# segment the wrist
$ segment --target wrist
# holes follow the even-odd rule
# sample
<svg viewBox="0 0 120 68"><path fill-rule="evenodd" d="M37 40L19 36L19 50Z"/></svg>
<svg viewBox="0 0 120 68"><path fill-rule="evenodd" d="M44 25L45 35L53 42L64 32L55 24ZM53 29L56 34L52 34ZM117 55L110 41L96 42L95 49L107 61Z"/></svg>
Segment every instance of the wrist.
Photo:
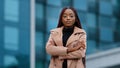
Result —
<svg viewBox="0 0 120 68"><path fill-rule="evenodd" d="M69 49L67 49L67 55L69 53Z"/></svg>

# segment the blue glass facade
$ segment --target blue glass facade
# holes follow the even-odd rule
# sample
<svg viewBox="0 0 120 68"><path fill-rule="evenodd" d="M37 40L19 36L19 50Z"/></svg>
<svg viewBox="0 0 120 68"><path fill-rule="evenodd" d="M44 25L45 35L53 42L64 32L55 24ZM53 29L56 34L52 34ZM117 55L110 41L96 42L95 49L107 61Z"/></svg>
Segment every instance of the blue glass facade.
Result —
<svg viewBox="0 0 120 68"><path fill-rule="evenodd" d="M56 27L58 23L58 20L61 9L66 6L71 6L75 8L76 9L82 24L83 29L85 29L87 33L87 56L99 52L104 51L115 48L120 47L120 1L118 0L35 0L35 47L35 63L35 68L48 68L50 57L51 56L46 53L45 46L47 41L50 33L50 30ZM30 1L32 0L0 0L0 68L5 68L9 67L14 68L30 68L30 55L31 51L30 49L31 41L30 43L31 38L30 37L31 33L30 27L31 29L30 21L31 23L30 14L31 13L30 6Z"/></svg>
<svg viewBox="0 0 120 68"><path fill-rule="evenodd" d="M30 3L30 0L0 0L0 68L30 68L30 5L29 7Z"/></svg>

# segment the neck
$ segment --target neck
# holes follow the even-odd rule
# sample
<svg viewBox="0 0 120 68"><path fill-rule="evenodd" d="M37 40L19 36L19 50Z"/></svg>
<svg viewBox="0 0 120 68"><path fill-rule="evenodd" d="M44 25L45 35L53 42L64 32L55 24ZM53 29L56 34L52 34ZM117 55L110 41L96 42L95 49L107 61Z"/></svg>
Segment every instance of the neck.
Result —
<svg viewBox="0 0 120 68"><path fill-rule="evenodd" d="M64 26L64 28L73 28L75 26Z"/></svg>

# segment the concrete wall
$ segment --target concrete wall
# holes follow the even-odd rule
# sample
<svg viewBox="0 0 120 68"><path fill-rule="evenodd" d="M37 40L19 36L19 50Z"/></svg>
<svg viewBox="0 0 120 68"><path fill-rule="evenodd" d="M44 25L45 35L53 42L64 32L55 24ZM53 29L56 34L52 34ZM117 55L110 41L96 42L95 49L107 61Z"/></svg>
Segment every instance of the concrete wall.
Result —
<svg viewBox="0 0 120 68"><path fill-rule="evenodd" d="M116 48L114 49L113 49L101 52L90 55L87 56L86 67L89 68L104 68L117 65L120 65L120 48Z"/></svg>

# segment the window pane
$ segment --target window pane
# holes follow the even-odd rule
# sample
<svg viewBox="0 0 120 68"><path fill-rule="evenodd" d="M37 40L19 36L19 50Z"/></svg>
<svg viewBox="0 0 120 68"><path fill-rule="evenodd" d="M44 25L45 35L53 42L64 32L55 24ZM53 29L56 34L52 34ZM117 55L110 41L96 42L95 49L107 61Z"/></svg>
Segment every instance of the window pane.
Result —
<svg viewBox="0 0 120 68"><path fill-rule="evenodd" d="M58 6L61 6L61 0L47 0L47 4Z"/></svg>
<svg viewBox="0 0 120 68"><path fill-rule="evenodd" d="M42 32L36 32L36 36L35 34L36 38L36 42L35 40L36 44L36 46L40 46L41 49L43 46L43 39L44 37Z"/></svg>
<svg viewBox="0 0 120 68"><path fill-rule="evenodd" d="M87 31L88 27L86 23L81 22L82 28Z"/></svg>
<svg viewBox="0 0 120 68"><path fill-rule="evenodd" d="M51 57L51 56L47 54L46 56L46 60L49 61Z"/></svg>
<svg viewBox="0 0 120 68"><path fill-rule="evenodd" d="M97 33L97 29L93 28L90 28L89 26L88 31L88 39L95 40L98 38Z"/></svg>
<svg viewBox="0 0 120 68"><path fill-rule="evenodd" d="M44 68L44 64L43 61L37 61L36 63L36 67L34 68Z"/></svg>
<svg viewBox="0 0 120 68"><path fill-rule="evenodd" d="M72 2L72 0L62 0L62 6L67 7L65 6L70 6Z"/></svg>
<svg viewBox="0 0 120 68"><path fill-rule="evenodd" d="M47 32L49 33L51 29L56 28L58 23L56 18L54 19L50 19L50 17L47 21Z"/></svg>
<svg viewBox="0 0 120 68"><path fill-rule="evenodd" d="M5 9L3 10L5 11L4 16L5 20L14 21L14 22L18 22L19 18L19 0L5 0L4 5Z"/></svg>
<svg viewBox="0 0 120 68"><path fill-rule="evenodd" d="M96 26L96 18L95 14L89 13L87 15L87 23L89 27L91 27L95 28Z"/></svg>
<svg viewBox="0 0 120 68"><path fill-rule="evenodd" d="M113 6L113 14L116 18L120 18L120 6Z"/></svg>
<svg viewBox="0 0 120 68"><path fill-rule="evenodd" d="M120 33L120 19L117 19L116 26L116 31Z"/></svg>
<svg viewBox="0 0 120 68"><path fill-rule="evenodd" d="M117 0L112 0L112 4L115 5L117 5Z"/></svg>
<svg viewBox="0 0 120 68"><path fill-rule="evenodd" d="M106 42L113 42L114 38L113 35L113 31L110 29L102 27L100 30L100 40Z"/></svg>
<svg viewBox="0 0 120 68"><path fill-rule="evenodd" d="M103 14L108 15L112 15L112 4L109 2L104 1L100 1L100 13Z"/></svg>
<svg viewBox="0 0 120 68"><path fill-rule="evenodd" d="M101 51L111 49L116 48L118 44L112 43L106 43L100 42L99 47L99 48Z"/></svg>
<svg viewBox="0 0 120 68"><path fill-rule="evenodd" d="M45 20L43 19L38 19L34 20L36 21L35 25L36 31L45 31L45 25L46 27L45 22Z"/></svg>
<svg viewBox="0 0 120 68"><path fill-rule="evenodd" d="M74 0L74 7L80 10L87 11L87 0Z"/></svg>
<svg viewBox="0 0 120 68"><path fill-rule="evenodd" d="M5 55L4 58L4 66L8 68L12 68L13 67L18 68L17 65L18 67L18 62L16 58L14 57L16 56Z"/></svg>
<svg viewBox="0 0 120 68"><path fill-rule="evenodd" d="M36 4L36 16L38 19L42 19L44 15L43 16L44 12L43 9L43 5L41 4Z"/></svg>
<svg viewBox="0 0 120 68"><path fill-rule="evenodd" d="M58 8L47 6L47 17L50 18L58 18L60 13L60 8Z"/></svg>
<svg viewBox="0 0 120 68"><path fill-rule="evenodd" d="M89 2L88 5L88 11L93 13L97 13L98 9L97 11L98 6L97 6L96 2Z"/></svg>
<svg viewBox="0 0 120 68"><path fill-rule="evenodd" d="M115 28L116 23L115 23L113 18L104 16L99 16L99 27L105 27L113 29Z"/></svg>
<svg viewBox="0 0 120 68"><path fill-rule="evenodd" d="M89 0L89 2L96 2L96 0Z"/></svg>
<svg viewBox="0 0 120 68"><path fill-rule="evenodd" d="M112 19L111 29L114 30L116 29L117 24L117 20L114 16Z"/></svg>
<svg viewBox="0 0 120 68"><path fill-rule="evenodd" d="M38 58L42 60L46 57L44 57L45 55L44 49L45 51L44 47L45 43L44 45L44 36L42 32L36 32L36 36L35 34L36 37L35 38L36 42L35 40L36 47L35 45L36 49L35 48L36 52L36 59L38 59Z"/></svg>
<svg viewBox="0 0 120 68"><path fill-rule="evenodd" d="M87 19L86 13L83 12L79 12L78 10L78 15L81 22L82 23L86 23L86 19Z"/></svg>
<svg viewBox="0 0 120 68"><path fill-rule="evenodd" d="M86 43L88 44L87 49L87 54L90 54L96 52L96 44L95 40L90 40Z"/></svg>
<svg viewBox="0 0 120 68"><path fill-rule="evenodd" d="M5 37L4 36L5 49L16 50L18 50L18 29L17 29L13 27L5 27L4 31Z"/></svg>

